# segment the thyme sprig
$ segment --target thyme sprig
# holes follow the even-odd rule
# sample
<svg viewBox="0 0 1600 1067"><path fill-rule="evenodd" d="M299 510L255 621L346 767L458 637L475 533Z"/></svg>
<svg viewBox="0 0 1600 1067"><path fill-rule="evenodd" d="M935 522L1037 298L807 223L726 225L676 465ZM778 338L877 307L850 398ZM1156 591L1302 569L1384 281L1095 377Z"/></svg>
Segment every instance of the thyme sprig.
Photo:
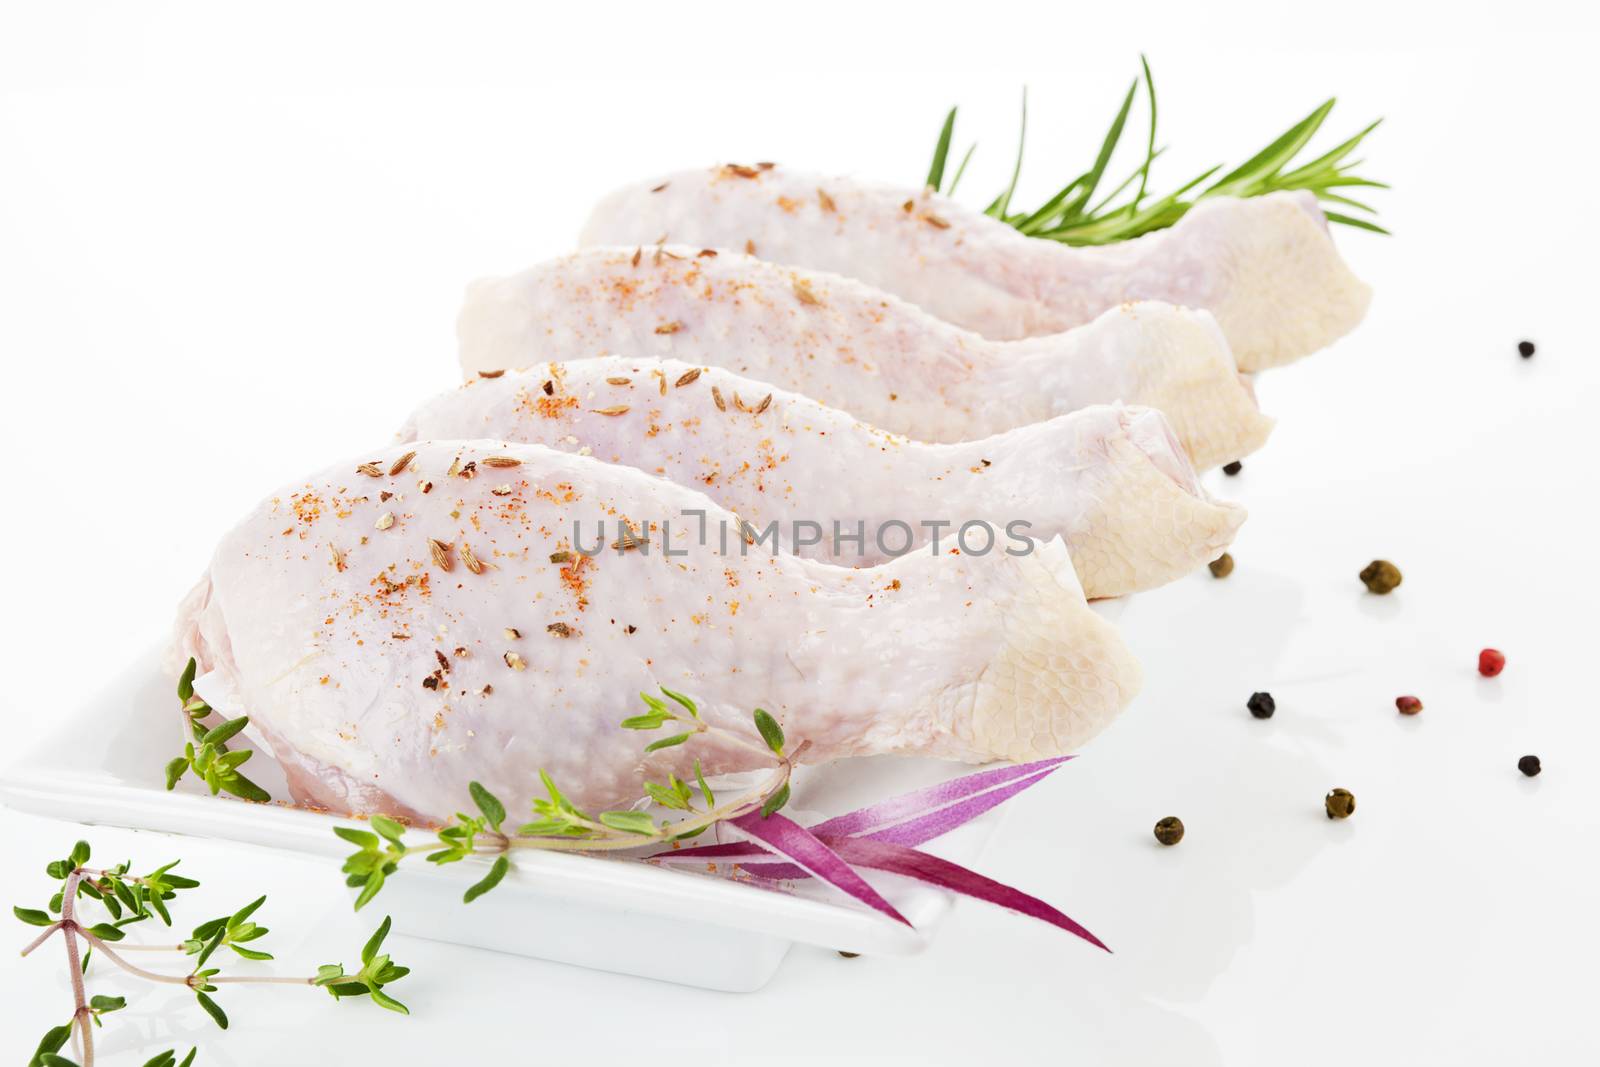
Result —
<svg viewBox="0 0 1600 1067"><path fill-rule="evenodd" d="M621 720L623 728L650 732L674 723L681 729L644 747L647 753L683 744L702 734L753 750L774 764L773 772L756 787L719 802L696 758L693 785L669 773L665 782L643 781L643 792L661 808L683 813L683 818L659 820L640 810L617 810L589 813L573 804L544 770L539 773L546 797L532 800L533 820L509 829L505 804L479 781L468 783L477 815L460 812L436 833L436 842L409 846L404 839L406 827L388 816L373 814L367 822L370 829L336 826L333 833L358 848L341 867L348 886L361 888L354 902L357 911L373 899L403 860L420 853L431 863L444 865L482 854L496 857L484 877L464 891L464 902L470 903L499 885L511 868L510 853L517 849L581 852L623 851L694 838L711 826L758 811L768 817L788 803L791 771L805 744L789 752L781 726L768 712L757 708L751 717L759 741L706 722L692 698L662 687L662 697L640 693L648 712Z"/></svg>
<svg viewBox="0 0 1600 1067"><path fill-rule="evenodd" d="M78 1067L78 1062L60 1054L69 1041L75 1041L83 1067L94 1067L93 1029L101 1026L104 1016L126 1007L125 997L88 994L84 984L94 952L128 973L154 983L183 985L194 993L198 1005L224 1031L230 1023L225 1012L212 995L228 983L293 984L326 988L336 999L365 995L384 1008L404 1014L409 1011L382 990L409 972L378 951L391 926L387 917L361 952L362 968L348 976L340 964L323 965L313 977L224 975L219 966L208 966L219 949L226 948L246 960L272 960L272 955L245 945L267 935L268 929L250 920L267 898L260 897L231 913L200 923L185 940L162 943L125 943L129 927L156 917L168 928L173 924L167 901L201 883L175 872L176 860L143 875L131 875L131 861L105 868L87 867L92 851L87 841L77 841L65 857L47 864L46 874L61 884L43 909L13 906L14 917L43 931L21 951L25 957L58 933L62 933L74 998L74 1012L66 1023L48 1029L29 1062L30 1067ZM176 958L192 957L187 973L159 973L134 964L126 957L136 952L170 953ZM179 1062L176 1050L167 1050L148 1061L144 1067L189 1067L197 1052L193 1049ZM97 901L110 919L92 923L82 909Z"/></svg>
<svg viewBox="0 0 1600 1067"><path fill-rule="evenodd" d="M212 795L224 791L246 800L264 802L271 800L270 794L240 772L238 768L253 756L252 750L229 750L228 743L249 724L248 716L222 720L217 726L207 728L204 721L215 712L205 701L195 694L193 687L197 666L195 659L190 658L180 678L177 689L186 730L190 737L185 742L183 755L172 758L165 766L166 789L172 790L186 771L192 771L206 783Z"/></svg>
<svg viewBox="0 0 1600 1067"><path fill-rule="evenodd" d="M1165 195L1147 197L1152 164L1166 149L1156 147L1158 109L1154 81L1148 62L1141 56L1142 73L1129 87L1091 165L1033 211L1012 211L1012 199L1020 176L1027 129L1027 98L1024 90L1019 144L1009 185L989 203L984 212L1029 235L1073 245L1099 245L1124 240L1173 225L1201 200L1214 196L1249 197L1284 190L1309 190L1323 203L1374 216L1377 209L1347 194L1351 188L1388 188L1387 184L1354 174L1361 162L1348 159L1382 120L1377 120L1319 157L1291 168L1293 162L1318 132L1337 100L1331 97L1249 159L1217 177L1223 166L1214 166ZM1143 162L1109 192L1095 199L1124 131L1141 84L1145 91L1149 115ZM940 131L925 184L935 191L953 195L977 144L969 147L947 189L942 186L958 109L951 108ZM1341 210L1324 210L1329 221L1386 235L1388 231L1372 220Z"/></svg>

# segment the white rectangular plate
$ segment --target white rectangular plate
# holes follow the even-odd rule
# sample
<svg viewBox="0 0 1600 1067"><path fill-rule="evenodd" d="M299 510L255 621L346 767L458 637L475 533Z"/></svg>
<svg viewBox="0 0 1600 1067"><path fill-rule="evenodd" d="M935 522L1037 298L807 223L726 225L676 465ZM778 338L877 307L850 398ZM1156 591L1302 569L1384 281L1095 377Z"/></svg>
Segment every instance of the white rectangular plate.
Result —
<svg viewBox="0 0 1600 1067"><path fill-rule="evenodd" d="M483 876L487 861L473 860L444 867L418 862L398 872L383 890L382 907L407 934L720 990L752 991L768 982L794 941L860 953L911 954L924 948L951 906L949 894L908 880L875 875L868 878L908 918L914 931L845 901L807 879L786 894L692 871L664 868L630 860L529 851L517 853L515 868L498 889L467 906L460 900L465 888ZM158 672L159 657L152 649L81 706L66 711L59 730L40 748L0 775L0 801L18 810L77 822L179 833L328 856L328 893L341 892L340 858L352 849L330 831L341 819L277 804L255 804L210 795L190 776L172 793L164 789L163 766L180 751L182 723L172 679ZM877 757L799 770L790 809L828 817L971 771L970 767L929 760ZM999 814L991 812L926 848L954 861L971 865L992 832ZM287 797L280 771L260 752L249 764L249 775L276 797Z"/></svg>

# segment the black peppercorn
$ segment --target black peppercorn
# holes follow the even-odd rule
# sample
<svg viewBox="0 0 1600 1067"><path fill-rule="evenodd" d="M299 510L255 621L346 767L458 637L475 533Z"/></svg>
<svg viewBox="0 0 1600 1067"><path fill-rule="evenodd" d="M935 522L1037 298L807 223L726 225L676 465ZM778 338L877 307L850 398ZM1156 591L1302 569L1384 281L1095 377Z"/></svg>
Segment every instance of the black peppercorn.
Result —
<svg viewBox="0 0 1600 1067"><path fill-rule="evenodd" d="M859 953L842 950L837 950L837 954L841 957L847 959L851 959L858 958L860 954Z"/></svg>
<svg viewBox="0 0 1600 1067"><path fill-rule="evenodd" d="M1209 569L1214 578L1220 579L1225 578L1231 574L1234 568L1234 561L1230 554L1226 552L1208 564Z"/></svg>
<svg viewBox="0 0 1600 1067"><path fill-rule="evenodd" d="M1525 359L1530 358L1535 354L1536 349L1534 343L1528 340L1524 340L1518 343L1518 351L1521 357Z"/></svg>
<svg viewBox="0 0 1600 1067"><path fill-rule="evenodd" d="M1242 469L1242 463L1236 460L1225 464L1222 469L1225 475L1232 476L1239 474Z"/></svg>
<svg viewBox="0 0 1600 1067"><path fill-rule="evenodd" d="M1273 716L1276 707L1274 698L1268 692L1256 692L1251 695L1246 704L1247 708L1256 719L1267 719Z"/></svg>
<svg viewBox="0 0 1600 1067"><path fill-rule="evenodd" d="M1329 819L1346 819L1354 813L1356 806L1355 798L1351 792L1342 788L1335 788L1328 793L1325 798L1325 809Z"/></svg>
<svg viewBox="0 0 1600 1067"><path fill-rule="evenodd" d="M1525 755L1518 760L1517 767L1526 777L1533 777L1539 775L1542 769L1540 758L1535 755Z"/></svg>
<svg viewBox="0 0 1600 1067"><path fill-rule="evenodd" d="M1177 817L1169 816L1161 819L1155 824L1153 832L1156 839L1164 846L1173 846L1181 841L1186 831L1181 820Z"/></svg>

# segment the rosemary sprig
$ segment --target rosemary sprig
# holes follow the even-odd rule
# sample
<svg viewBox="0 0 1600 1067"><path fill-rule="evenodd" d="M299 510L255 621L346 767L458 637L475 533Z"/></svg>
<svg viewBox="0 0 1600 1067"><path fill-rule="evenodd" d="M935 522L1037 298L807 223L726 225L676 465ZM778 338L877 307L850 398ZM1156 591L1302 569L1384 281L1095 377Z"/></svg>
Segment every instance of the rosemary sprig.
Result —
<svg viewBox="0 0 1600 1067"><path fill-rule="evenodd" d="M124 1008L126 998L88 994L85 985L91 954L97 952L120 969L150 982L183 985L194 993L197 1003L221 1029L228 1029L228 1016L212 996L223 983L291 984L324 987L336 998L365 995L381 1006L408 1015L407 1008L382 991L384 986L405 976L409 971L377 951L390 928L387 918L361 952L362 968L349 976L339 964L323 965L316 975L304 978L222 975L221 968L207 965L223 946L246 960L268 960L272 955L244 945L267 935L267 929L250 920L267 899L262 896L231 913L199 924L184 941L125 945L126 928L154 917L170 928L172 921L167 904L181 891L197 888L200 882L174 873L175 860L142 876L131 875L129 862L102 869L89 868L90 844L79 840L65 858L48 863L46 873L61 884L44 909L13 906L16 919L44 930L21 951L25 957L58 933L62 933L74 998L74 1011L68 1022L48 1029L29 1062L30 1067L78 1067L78 1062L59 1054L69 1041L76 1039L83 1067L94 1067L93 1029L102 1025L103 1016ZM192 957L189 973L161 973L137 966L126 957L135 952L157 952ZM189 1067L197 1052L193 1049L179 1062L176 1050L164 1051L147 1062L144 1067ZM93 922L79 909L97 901L109 916L109 921Z"/></svg>
<svg viewBox="0 0 1600 1067"><path fill-rule="evenodd" d="M1367 215L1376 215L1376 209L1345 192L1353 188L1388 188L1387 184L1354 174L1360 162L1348 158L1381 121L1377 120L1324 154L1291 169L1291 165L1318 132L1336 103L1331 97L1242 164L1216 177L1222 166L1212 167L1165 195L1146 200L1152 164L1165 150L1156 146L1158 109L1154 81L1148 62L1141 56L1142 73L1129 87L1091 165L1033 211L1012 211L1012 200L1020 174L1027 127L1027 96L1023 94L1021 134L1010 183L984 210L1027 235L1074 245L1098 245L1121 241L1173 225L1199 201L1214 196L1249 197L1284 190L1309 190L1322 202ZM1141 84L1148 103L1148 130L1142 163L1108 193L1095 199L1123 134ZM926 185L951 196L976 146L970 147L948 189L942 187L958 109L951 108L939 133ZM1388 231L1372 220L1346 211L1324 210L1329 221L1386 235Z"/></svg>
<svg viewBox="0 0 1600 1067"><path fill-rule="evenodd" d="M193 683L197 668L196 660L190 658L179 680L177 690L187 730L191 736L185 743L183 755L175 757L165 765L166 789L171 791L186 771L192 771L206 783L212 795L225 791L246 800L265 803L271 799L269 794L237 769L254 755L251 750L229 751L227 743L248 725L248 716L222 720L217 726L208 728L204 723L214 710L194 693Z"/></svg>
<svg viewBox="0 0 1600 1067"><path fill-rule="evenodd" d="M546 772L539 772L547 797L531 802L535 819L512 829L506 828L507 812L502 801L478 781L469 782L469 793L479 814L456 813L452 821L436 831L436 841L422 845L406 845L404 825L380 813L370 816L367 829L337 826L333 833L358 848L342 865L348 886L361 888L354 902L358 910L372 900L404 859L422 852L430 863L443 865L481 854L496 857L485 876L465 891L464 902L470 903L499 885L511 868L509 852L518 849L589 852L620 851L665 844L698 836L712 825L758 812L767 817L787 804L793 763L806 746L788 752L782 728L768 712L757 708L751 719L760 741L706 723L692 698L662 687L662 697L641 693L647 712L621 720L623 728L651 732L673 723L681 729L644 747L647 753L683 744L698 735L710 735L753 750L774 763L774 771L761 785L720 803L705 778L699 760L694 760L694 785L668 773L665 783L643 781L643 790L659 807L683 813L683 818L658 821L645 811L623 810L589 813L572 804Z"/></svg>

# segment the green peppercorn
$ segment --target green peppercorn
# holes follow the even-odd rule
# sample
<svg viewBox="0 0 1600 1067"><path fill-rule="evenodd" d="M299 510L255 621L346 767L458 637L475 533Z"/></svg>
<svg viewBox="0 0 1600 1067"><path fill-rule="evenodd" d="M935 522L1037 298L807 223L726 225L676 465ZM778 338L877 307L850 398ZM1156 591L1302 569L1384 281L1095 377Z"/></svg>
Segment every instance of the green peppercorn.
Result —
<svg viewBox="0 0 1600 1067"><path fill-rule="evenodd" d="M1335 788L1328 793L1325 798L1325 809L1329 819L1344 819L1349 817L1354 813L1356 806L1355 798L1351 792L1342 788Z"/></svg>
<svg viewBox="0 0 1600 1067"><path fill-rule="evenodd" d="M1370 593L1381 595L1388 594L1402 583L1402 575L1398 568L1387 560L1374 560L1360 572L1359 577Z"/></svg>
<svg viewBox="0 0 1600 1067"><path fill-rule="evenodd" d="M1234 569L1234 561L1230 554L1225 552L1219 557L1209 563L1209 569L1214 578L1220 579L1228 577Z"/></svg>
<svg viewBox="0 0 1600 1067"><path fill-rule="evenodd" d="M1162 846L1173 846L1180 842L1183 838L1185 831L1182 821L1176 817L1171 816L1160 819L1154 826L1154 836Z"/></svg>

